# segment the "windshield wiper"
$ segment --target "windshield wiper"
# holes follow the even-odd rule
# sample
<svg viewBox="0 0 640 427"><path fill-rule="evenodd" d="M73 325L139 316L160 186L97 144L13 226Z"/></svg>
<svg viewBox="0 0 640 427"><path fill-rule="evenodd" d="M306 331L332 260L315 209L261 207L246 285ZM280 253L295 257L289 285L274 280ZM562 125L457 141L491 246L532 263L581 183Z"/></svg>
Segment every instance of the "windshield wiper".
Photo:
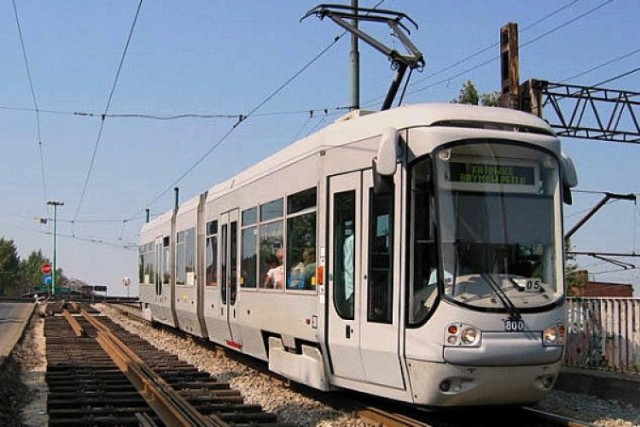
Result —
<svg viewBox="0 0 640 427"><path fill-rule="evenodd" d="M509 320L519 320L522 318L521 313L504 291L497 283L490 274L486 273L481 273L481 275L494 291L497 296L500 300L509 313Z"/></svg>

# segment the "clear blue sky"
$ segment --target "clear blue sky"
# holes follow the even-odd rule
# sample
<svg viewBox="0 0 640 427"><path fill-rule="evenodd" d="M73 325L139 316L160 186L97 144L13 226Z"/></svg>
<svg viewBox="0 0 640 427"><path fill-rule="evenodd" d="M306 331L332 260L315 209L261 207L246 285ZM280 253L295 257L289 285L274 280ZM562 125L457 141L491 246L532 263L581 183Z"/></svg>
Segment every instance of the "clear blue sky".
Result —
<svg viewBox="0 0 640 427"><path fill-rule="evenodd" d="M148 206L154 216L172 207L174 185L180 186L182 202L336 118L349 103L349 37L344 37L321 55L342 32L331 20L312 17L300 22L300 18L318 3L311 1L144 1L115 87L116 74L139 2L131 0L105 1L66 0L62 1L5 0L0 6L0 235L15 242L21 258L40 248L47 257L52 255L52 224L37 225L32 218L54 216L46 200L64 201L58 212L58 264L69 277L109 286L111 294L127 294L120 282L126 275L136 282L138 233ZM640 61L640 4L637 0L506 2L384 0L380 7L408 13L420 26L410 37L426 56L426 70L414 74L405 102L449 101L456 98L463 83L471 79L483 94L500 89L499 30L509 22L519 23L521 81L532 78L590 86L637 68ZM640 145L564 139L565 149L574 159L579 173L579 190L640 194ZM640 213L631 201L608 205L573 237L574 250L604 252L640 252ZM387 59L366 45L361 45L361 99L363 105L377 109L393 77ZM619 267L581 256L577 261L595 274L595 280L634 283L640 295L640 270L610 274ZM576 193L574 206L566 208L566 224L569 228L600 200L602 194ZM608 83L608 87L640 92L640 72ZM14 10L16 6L31 78L30 84ZM380 25L372 34L393 45L386 28ZM148 116L201 115L160 121ZM233 130L237 115L252 115ZM268 98L308 64L304 70L273 97ZM379 2L360 0L361 7L372 7ZM627 258L629 262L640 264L640 259ZM102 124L99 115L109 113Z"/></svg>

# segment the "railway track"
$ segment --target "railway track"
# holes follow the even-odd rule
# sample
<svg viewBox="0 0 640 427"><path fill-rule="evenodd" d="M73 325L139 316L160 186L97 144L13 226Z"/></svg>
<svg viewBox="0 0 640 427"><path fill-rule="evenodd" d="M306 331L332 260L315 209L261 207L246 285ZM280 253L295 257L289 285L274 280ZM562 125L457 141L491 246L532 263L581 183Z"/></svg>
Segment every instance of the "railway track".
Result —
<svg viewBox="0 0 640 427"><path fill-rule="evenodd" d="M188 426L237 426L261 424L279 425L276 415L263 411L259 405L246 404L239 391L231 389L228 383L219 382L169 353L157 349L142 339L125 331L106 317L97 315L97 311L74 306L65 309L59 304L48 309L50 314L61 314L47 317L45 324L47 347L47 365L46 381L49 388L49 396L47 406L50 426L139 426L183 425Z"/></svg>
<svg viewBox="0 0 640 427"><path fill-rule="evenodd" d="M410 409L405 406L371 400L341 396L339 400L343 405L347 406L366 424L370 426L400 427L461 426L494 426L498 420L504 419L503 415L508 413L509 419L518 421L519 427L561 426L566 427L594 427L594 425L529 407L500 409L500 410L479 411L433 412L428 412ZM129 317L145 322L137 306L123 305L110 305L119 312ZM311 391L312 397L324 400L323 395ZM335 407L335 401L325 402ZM266 370L260 369L261 374L268 374ZM496 413L504 414L497 417ZM233 352L228 356L233 357ZM243 363L242 359L236 359Z"/></svg>
<svg viewBox="0 0 640 427"><path fill-rule="evenodd" d="M571 427L596 427L596 425L540 410L526 407L522 408L514 408L506 410L494 410L492 414L484 414L480 412L472 411L467 413L431 414L424 414L420 415L397 412L379 407L368 407L357 412L361 419L369 426L382 427L433 427L440 426L455 427L459 426L492 427L498 425L505 425L505 418L512 420L511 425L517 421L518 427L543 427L548 426Z"/></svg>

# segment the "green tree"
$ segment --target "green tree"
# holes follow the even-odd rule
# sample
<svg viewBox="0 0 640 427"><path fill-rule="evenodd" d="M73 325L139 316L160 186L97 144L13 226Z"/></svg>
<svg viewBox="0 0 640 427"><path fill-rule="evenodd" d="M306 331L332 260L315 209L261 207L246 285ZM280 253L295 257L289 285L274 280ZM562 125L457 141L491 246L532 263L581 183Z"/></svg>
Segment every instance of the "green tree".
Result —
<svg viewBox="0 0 640 427"><path fill-rule="evenodd" d="M463 84L463 86L459 94L458 98L451 101L453 103L476 105L479 105L480 98L479 94L473 82L469 80Z"/></svg>
<svg viewBox="0 0 640 427"><path fill-rule="evenodd" d="M489 92L491 93L482 94L481 97L481 104L484 106L498 107L499 105L499 100L501 93L500 91Z"/></svg>
<svg viewBox="0 0 640 427"><path fill-rule="evenodd" d="M484 94L480 94L472 81L469 80L464 83L460 91L458 98L451 101L453 103L467 104L474 105L491 106L495 107L499 106L500 91L496 91Z"/></svg>
<svg viewBox="0 0 640 427"><path fill-rule="evenodd" d="M42 276L41 268L44 263L50 263L49 259L44 257L40 249L37 251L32 251L28 258L20 261L21 291L24 293L32 291L32 287L42 285Z"/></svg>
<svg viewBox="0 0 640 427"><path fill-rule="evenodd" d="M6 240L3 236L0 240L0 295L5 296L18 296L19 292L19 271L20 261L13 240Z"/></svg>

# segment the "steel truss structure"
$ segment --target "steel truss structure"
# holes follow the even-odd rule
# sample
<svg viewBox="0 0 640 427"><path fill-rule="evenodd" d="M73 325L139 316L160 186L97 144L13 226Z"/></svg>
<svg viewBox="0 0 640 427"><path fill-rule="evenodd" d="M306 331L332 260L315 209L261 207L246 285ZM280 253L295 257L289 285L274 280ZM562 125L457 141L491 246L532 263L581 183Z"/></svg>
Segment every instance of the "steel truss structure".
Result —
<svg viewBox="0 0 640 427"><path fill-rule="evenodd" d="M628 91L589 86L583 86L537 80L530 80L524 84L522 104L523 110L527 110L541 117L544 108L545 118L556 131L557 135L562 136L615 142L640 143L640 126L638 121L640 101L640 93Z"/></svg>

